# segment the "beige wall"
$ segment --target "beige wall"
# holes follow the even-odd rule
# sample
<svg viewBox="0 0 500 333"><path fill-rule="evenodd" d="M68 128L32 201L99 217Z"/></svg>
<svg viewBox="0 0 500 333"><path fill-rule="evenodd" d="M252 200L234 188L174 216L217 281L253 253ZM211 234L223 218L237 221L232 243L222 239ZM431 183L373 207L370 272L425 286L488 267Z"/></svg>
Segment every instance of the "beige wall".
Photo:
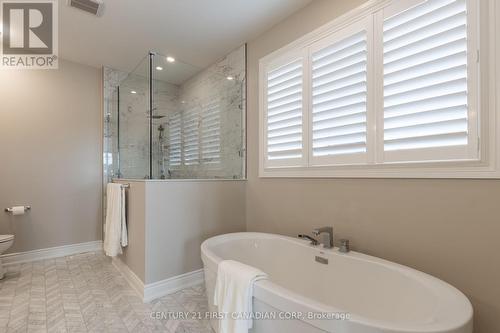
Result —
<svg viewBox="0 0 500 333"><path fill-rule="evenodd" d="M165 180L161 181L127 180L120 180L121 183L130 183L130 188L127 192L127 219L129 243L120 259L141 279L144 284L148 284L166 279L197 270L202 268L200 249L201 244L204 240L216 235L227 233L245 231L245 181L221 180L214 181L194 180Z"/></svg>
<svg viewBox="0 0 500 333"><path fill-rule="evenodd" d="M197 270L202 268L200 249L201 243L205 240L216 235L233 232L245 231L245 181L195 181L188 180L184 181L155 181L147 182L146 191L146 283L151 283Z"/></svg>
<svg viewBox="0 0 500 333"><path fill-rule="evenodd" d="M248 173L247 196L247 227L249 231L263 231L295 235L323 225L334 225L336 236L350 238L356 250L404 264L434 275L454 285L464 292L472 302L475 310L475 333L500 332L500 218L500 181L489 180L343 179L258 179L258 60L263 56L279 48L363 2L359 0L316 0L311 4L248 44Z"/></svg>
<svg viewBox="0 0 500 333"><path fill-rule="evenodd" d="M101 239L101 109L100 70L60 60L60 68L56 70L0 70L0 234L15 233L15 242L9 252L18 252L97 240ZM25 216L11 216L3 212L4 207L29 203L33 209Z"/></svg>

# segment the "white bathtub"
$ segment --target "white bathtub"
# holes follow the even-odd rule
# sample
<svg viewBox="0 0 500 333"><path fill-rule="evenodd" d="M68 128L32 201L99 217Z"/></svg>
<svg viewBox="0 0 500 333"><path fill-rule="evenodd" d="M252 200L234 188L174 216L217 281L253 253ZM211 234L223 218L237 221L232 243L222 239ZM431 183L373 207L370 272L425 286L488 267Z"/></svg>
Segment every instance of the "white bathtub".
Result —
<svg viewBox="0 0 500 333"><path fill-rule="evenodd" d="M344 254L335 249L329 250L309 245L307 241L278 235L258 233L233 233L207 239L201 246L202 258L204 265L207 294L211 311L217 311L212 302L218 262L227 259L237 260L260 269L269 274L269 279L255 283L253 305L254 315L269 318L254 320L253 333L315 333L319 332L348 333L410 332L471 333L473 311L470 302L459 290L440 280L422 272L385 260L355 252ZM316 255L329 260L327 265L316 262ZM314 316L324 313L333 317L320 319ZM212 327L216 330L216 322L212 320Z"/></svg>

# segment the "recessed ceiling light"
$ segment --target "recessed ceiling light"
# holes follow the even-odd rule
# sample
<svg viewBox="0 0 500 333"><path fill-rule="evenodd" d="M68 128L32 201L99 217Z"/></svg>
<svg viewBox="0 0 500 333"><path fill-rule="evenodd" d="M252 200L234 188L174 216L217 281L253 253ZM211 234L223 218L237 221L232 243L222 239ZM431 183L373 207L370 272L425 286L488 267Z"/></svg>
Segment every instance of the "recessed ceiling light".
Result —
<svg viewBox="0 0 500 333"><path fill-rule="evenodd" d="M133 91L132 89L131 94L136 94L137 93L134 89Z"/></svg>
<svg viewBox="0 0 500 333"><path fill-rule="evenodd" d="M180 102L183 104L187 103L183 100L183 101Z"/></svg>
<svg viewBox="0 0 500 333"><path fill-rule="evenodd" d="M174 58L170 56L169 55L166 59L167 61L171 63L175 62L175 58Z"/></svg>
<svg viewBox="0 0 500 333"><path fill-rule="evenodd" d="M235 79L234 78L233 76L227 76L227 80L231 81Z"/></svg>
<svg viewBox="0 0 500 333"><path fill-rule="evenodd" d="M157 65L156 70L160 71L164 69L162 68L164 67L158 66Z"/></svg>

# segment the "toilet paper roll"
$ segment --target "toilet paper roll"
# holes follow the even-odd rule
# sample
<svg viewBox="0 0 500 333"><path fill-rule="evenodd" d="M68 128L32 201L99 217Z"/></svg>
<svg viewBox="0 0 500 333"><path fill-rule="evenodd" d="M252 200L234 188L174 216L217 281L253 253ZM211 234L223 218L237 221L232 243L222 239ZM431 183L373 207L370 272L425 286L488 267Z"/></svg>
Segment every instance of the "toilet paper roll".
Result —
<svg viewBox="0 0 500 333"><path fill-rule="evenodd" d="M13 207L12 208L12 215L24 215L25 213L25 207L23 206L15 206Z"/></svg>

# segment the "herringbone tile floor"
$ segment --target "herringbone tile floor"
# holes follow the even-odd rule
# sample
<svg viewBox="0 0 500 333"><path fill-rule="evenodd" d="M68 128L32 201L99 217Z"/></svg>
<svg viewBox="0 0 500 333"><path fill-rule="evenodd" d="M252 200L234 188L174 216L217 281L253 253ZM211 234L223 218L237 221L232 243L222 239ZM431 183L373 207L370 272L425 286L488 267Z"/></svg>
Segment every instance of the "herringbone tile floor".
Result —
<svg viewBox="0 0 500 333"><path fill-rule="evenodd" d="M157 332L180 333L212 333L207 321L190 319L178 320L167 315L157 319L154 313L170 314L182 311L208 311L204 287L202 285L182 290L149 303L143 303L117 270L112 265L110 260L101 253L86 253L77 255L17 265L8 265L6 277L0 281L0 332Z"/></svg>

